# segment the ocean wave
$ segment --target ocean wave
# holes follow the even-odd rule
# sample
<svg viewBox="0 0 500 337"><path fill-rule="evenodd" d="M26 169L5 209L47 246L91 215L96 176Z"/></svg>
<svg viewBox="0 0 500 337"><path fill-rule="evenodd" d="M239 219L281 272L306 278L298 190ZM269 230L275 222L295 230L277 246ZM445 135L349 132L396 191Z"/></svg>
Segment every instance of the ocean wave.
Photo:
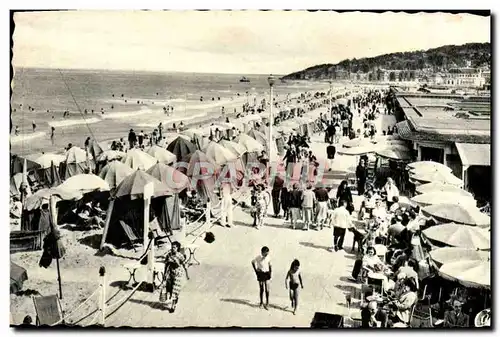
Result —
<svg viewBox="0 0 500 337"><path fill-rule="evenodd" d="M169 125L174 123L190 121L191 120L208 116L208 113L198 113L200 114L196 114L188 116L173 116L170 118L164 120L161 122L165 125ZM149 128L153 128L157 127L159 123L157 122L154 122L150 123L139 123L135 125L139 127Z"/></svg>
<svg viewBox="0 0 500 337"><path fill-rule="evenodd" d="M48 133L44 132L38 131L40 132L36 132L27 134L22 134L11 136L10 135L10 140L11 144L21 143L21 142L33 140L38 138L46 136L47 134Z"/></svg>
<svg viewBox="0 0 500 337"><path fill-rule="evenodd" d="M62 127L84 124L89 124L101 122L102 120L101 118L93 117L91 118L70 119L59 121L54 121L48 122L48 125L55 128Z"/></svg>
<svg viewBox="0 0 500 337"><path fill-rule="evenodd" d="M124 112L117 112L109 113L109 112L102 115L101 116L102 119L120 119L139 116L139 115L150 114L154 112L154 111L148 108L142 108L139 110Z"/></svg>

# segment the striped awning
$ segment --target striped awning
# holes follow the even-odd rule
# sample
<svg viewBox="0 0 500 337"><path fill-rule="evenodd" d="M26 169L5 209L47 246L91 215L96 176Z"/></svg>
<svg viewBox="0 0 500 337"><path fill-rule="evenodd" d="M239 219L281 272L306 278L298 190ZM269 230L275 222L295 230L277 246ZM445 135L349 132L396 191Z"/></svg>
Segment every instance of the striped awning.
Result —
<svg viewBox="0 0 500 337"><path fill-rule="evenodd" d="M491 166L491 153L490 144L484 144L462 143L455 143L455 144L463 165L466 166L474 166L472 165L481 166Z"/></svg>

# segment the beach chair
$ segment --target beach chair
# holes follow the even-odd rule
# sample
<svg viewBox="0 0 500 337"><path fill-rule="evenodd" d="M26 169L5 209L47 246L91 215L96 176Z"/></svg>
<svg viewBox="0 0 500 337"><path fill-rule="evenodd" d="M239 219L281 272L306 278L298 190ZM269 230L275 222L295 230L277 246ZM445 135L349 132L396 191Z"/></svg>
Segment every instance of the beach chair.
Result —
<svg viewBox="0 0 500 337"><path fill-rule="evenodd" d="M36 325L39 326L47 325L51 326L55 324L64 324L63 316L63 312L61 304L57 295L51 295L45 296L32 297L36 314Z"/></svg>
<svg viewBox="0 0 500 337"><path fill-rule="evenodd" d="M141 241L137 236L132 228L122 220L119 221L119 222L126 235L129 240L130 244L135 252L136 252L135 243Z"/></svg>

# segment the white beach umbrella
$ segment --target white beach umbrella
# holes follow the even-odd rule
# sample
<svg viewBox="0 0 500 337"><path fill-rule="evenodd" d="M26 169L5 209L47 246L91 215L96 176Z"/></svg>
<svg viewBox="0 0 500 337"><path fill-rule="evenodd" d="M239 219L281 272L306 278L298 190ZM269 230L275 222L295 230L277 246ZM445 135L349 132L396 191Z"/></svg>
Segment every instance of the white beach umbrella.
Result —
<svg viewBox="0 0 500 337"><path fill-rule="evenodd" d="M471 206L475 207L477 204L476 200L471 196L465 196L457 193L447 192L430 192L415 196L410 200L416 203L423 207L431 205L446 203L449 204L457 204L467 206L465 207Z"/></svg>
<svg viewBox="0 0 500 337"><path fill-rule="evenodd" d="M425 171L430 170L435 170L452 173L452 169L443 164L437 162L427 161L417 161L419 162L414 162L407 165L408 169L412 170L413 172L417 172L421 170Z"/></svg>
<svg viewBox="0 0 500 337"><path fill-rule="evenodd" d="M243 154L247 152L246 148L242 145L238 143L231 141L223 139L224 140L219 141L219 145L220 143L223 147L228 149L234 153L238 158L242 156Z"/></svg>
<svg viewBox="0 0 500 337"><path fill-rule="evenodd" d="M79 174L71 177L65 180L58 188L67 189L67 190L76 191L83 193L87 193L93 191L99 190L100 191L109 191L110 187L108 183L100 177L93 174Z"/></svg>
<svg viewBox="0 0 500 337"><path fill-rule="evenodd" d="M245 134L240 134L238 137L238 143L245 147L248 153L249 152L259 152L259 153L264 150L264 146L258 142L258 141L251 137Z"/></svg>
<svg viewBox="0 0 500 337"><path fill-rule="evenodd" d="M126 155L122 160L123 163L135 170L140 169L146 170L156 164L158 160L146 153L138 149L130 149L126 154Z"/></svg>
<svg viewBox="0 0 500 337"><path fill-rule="evenodd" d="M428 171L416 172L410 171L409 176L411 179L419 181L424 183L429 182L435 182L444 183L457 186L463 186L463 181L455 176L449 172L445 172L437 170L432 171Z"/></svg>
<svg viewBox="0 0 500 337"><path fill-rule="evenodd" d="M220 144L213 141L211 141L204 149L203 151L207 156L210 160L221 166L226 164L230 162L234 162L237 158L236 154L231 151Z"/></svg>
<svg viewBox="0 0 500 337"><path fill-rule="evenodd" d="M443 183L439 183L431 182L432 183L428 183L420 185L416 187L416 192L417 192L421 194L433 192L442 192L453 193L458 194L464 196L468 196L473 197L473 195L469 192L456 186Z"/></svg>
<svg viewBox="0 0 500 337"><path fill-rule="evenodd" d="M170 164L176 161L176 159L177 159L175 155L169 151L163 148L156 145L154 145L148 149L147 148L146 153L155 158L161 163Z"/></svg>

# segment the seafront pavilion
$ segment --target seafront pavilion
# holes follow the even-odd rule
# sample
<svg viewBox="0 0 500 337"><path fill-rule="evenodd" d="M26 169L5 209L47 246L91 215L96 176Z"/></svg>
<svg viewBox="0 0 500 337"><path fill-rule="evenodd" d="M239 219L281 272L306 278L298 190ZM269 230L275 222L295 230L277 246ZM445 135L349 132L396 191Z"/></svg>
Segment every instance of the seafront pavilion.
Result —
<svg viewBox="0 0 500 337"><path fill-rule="evenodd" d="M430 160L442 163L451 168L455 176L463 180L465 189L486 200L491 200L491 152L490 147L491 139L490 96L465 97L457 95L428 94L396 92L396 109L395 114L398 121L397 127L399 136L403 139L411 141L416 152L417 160Z"/></svg>

